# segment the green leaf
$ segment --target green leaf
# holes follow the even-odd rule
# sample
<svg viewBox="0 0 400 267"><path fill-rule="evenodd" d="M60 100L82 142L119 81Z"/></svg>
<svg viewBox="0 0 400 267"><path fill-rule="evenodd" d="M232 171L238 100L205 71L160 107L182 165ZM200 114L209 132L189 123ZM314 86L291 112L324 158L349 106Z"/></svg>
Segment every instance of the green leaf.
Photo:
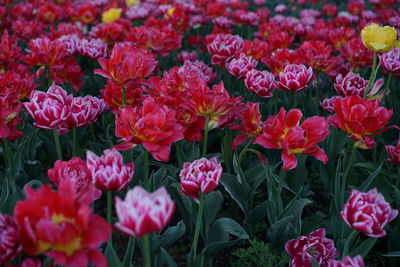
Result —
<svg viewBox="0 0 400 267"><path fill-rule="evenodd" d="M371 183L372 183L379 173L382 167L383 163L383 161L379 166L359 187L359 191L364 192L368 189Z"/></svg>
<svg viewBox="0 0 400 267"><path fill-rule="evenodd" d="M228 241L230 237L230 235L243 239L247 239L249 237L245 230L241 227L241 225L232 219L228 218L220 218L213 222L213 223L210 230L211 232L211 243L219 241Z"/></svg>
<svg viewBox="0 0 400 267"><path fill-rule="evenodd" d="M112 245L109 244L111 243L108 243L106 248L105 253L104 253L107 260L109 266L113 266L117 267L122 266L121 262L116 253Z"/></svg>
<svg viewBox="0 0 400 267"><path fill-rule="evenodd" d="M153 240L152 251L155 251L161 248L166 248L170 246L183 236L186 230L186 228L183 222L184 221L179 221L176 226L169 227L162 235L157 238Z"/></svg>
<svg viewBox="0 0 400 267"><path fill-rule="evenodd" d="M128 243L128 244L123 261L122 263L123 267L130 267L133 257L135 245L135 238L131 237L130 236Z"/></svg>
<svg viewBox="0 0 400 267"><path fill-rule="evenodd" d="M390 257L400 257L400 251L395 251L397 252L391 252L383 255L381 256Z"/></svg>
<svg viewBox="0 0 400 267"><path fill-rule="evenodd" d="M287 207L283 211L280 216L281 218L286 217L292 215L293 217L293 223L292 221L293 228L296 234L296 235L300 235L301 229L301 217L304 207L312 203L312 201L307 199L301 198L303 199L292 200Z"/></svg>
<svg viewBox="0 0 400 267"><path fill-rule="evenodd" d="M260 222L267 216L267 212L268 200L265 200L250 211L248 215L245 219L245 224L253 226L258 224Z"/></svg>
<svg viewBox="0 0 400 267"><path fill-rule="evenodd" d="M245 212L246 202L247 202L245 190L246 185L241 184L236 176L228 174L223 174L223 175L220 181L224 188L238 205L243 212Z"/></svg>
<svg viewBox="0 0 400 267"><path fill-rule="evenodd" d="M169 267L176 267L178 266L174 260L168 252L163 248L161 248L160 256L158 264L158 266L162 266L164 265L164 261Z"/></svg>
<svg viewBox="0 0 400 267"><path fill-rule="evenodd" d="M293 237L292 228L292 224L291 224L294 218L292 214L279 220L273 224L271 226L268 232L267 233L267 237L269 241L271 250L273 250L274 253L279 254L281 253L287 240L289 240L292 235Z"/></svg>
<svg viewBox="0 0 400 267"><path fill-rule="evenodd" d="M223 197L221 193L217 191L213 191L208 194L206 194L205 199L205 203L203 215L203 226L204 232L208 232L207 230L210 225L214 220L220 209L223 202Z"/></svg>
<svg viewBox="0 0 400 267"><path fill-rule="evenodd" d="M360 244L357 248L352 251L351 251L350 255L353 257L357 255L361 255L362 258L364 258L372 248L375 244L377 240L377 238L372 238L370 237Z"/></svg>

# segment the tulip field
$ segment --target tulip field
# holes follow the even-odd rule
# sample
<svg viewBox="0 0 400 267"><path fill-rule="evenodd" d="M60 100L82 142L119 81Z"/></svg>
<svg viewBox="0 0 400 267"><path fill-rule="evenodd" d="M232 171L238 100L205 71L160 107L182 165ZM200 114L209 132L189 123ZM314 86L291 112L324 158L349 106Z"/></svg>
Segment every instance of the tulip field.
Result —
<svg viewBox="0 0 400 267"><path fill-rule="evenodd" d="M400 267L400 0L287 0L0 0L0 267L86 267L232 266L237 267L348 267Z"/></svg>

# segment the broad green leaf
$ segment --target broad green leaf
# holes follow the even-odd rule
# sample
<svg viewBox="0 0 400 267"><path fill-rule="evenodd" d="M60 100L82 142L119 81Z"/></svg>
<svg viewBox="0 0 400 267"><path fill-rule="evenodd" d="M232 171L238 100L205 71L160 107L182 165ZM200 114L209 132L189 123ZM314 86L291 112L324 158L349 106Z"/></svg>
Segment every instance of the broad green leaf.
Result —
<svg viewBox="0 0 400 267"><path fill-rule="evenodd" d="M359 191L364 192L366 192L370 185L372 183L379 173L382 167L383 163L383 161L376 170L359 186Z"/></svg>
<svg viewBox="0 0 400 267"><path fill-rule="evenodd" d="M280 216L281 218L286 217L291 215L293 216L293 220L292 224L294 230L297 235L300 235L301 229L301 222L302 224L301 217L302 213L305 206L310 204L313 202L310 200L306 199L302 199L292 200L282 213Z"/></svg>
<svg viewBox="0 0 400 267"><path fill-rule="evenodd" d="M170 246L183 236L186 230L186 228L183 222L184 221L179 221L176 226L169 227L162 235L154 239L153 240L152 250L155 251L161 248L166 248Z"/></svg>
<svg viewBox="0 0 400 267"><path fill-rule="evenodd" d="M161 248L161 250L159 258L158 266L164 266L164 262L165 263L170 267L176 267L178 266L174 260L168 252L163 248Z"/></svg>
<svg viewBox="0 0 400 267"><path fill-rule="evenodd" d="M274 253L278 254L282 253L282 251L287 240L289 240L293 235L292 226L292 222L294 218L292 215L290 215L279 220L273 224L271 226L267 233L267 238L270 244L270 248Z"/></svg>
<svg viewBox="0 0 400 267"><path fill-rule="evenodd" d="M369 252L375 244L377 240L377 238L372 238L370 237L363 242L356 248L352 251L350 253L351 256L353 257L360 254L363 259Z"/></svg>
<svg viewBox="0 0 400 267"><path fill-rule="evenodd" d="M108 243L104 254L107 260L109 266L113 266L118 267L122 266L121 262L116 253L112 245L109 244Z"/></svg>
<svg viewBox="0 0 400 267"><path fill-rule="evenodd" d="M236 176L228 174L223 174L223 175L220 181L224 188L238 205L243 212L245 213L246 202L247 200L244 185L241 184Z"/></svg>

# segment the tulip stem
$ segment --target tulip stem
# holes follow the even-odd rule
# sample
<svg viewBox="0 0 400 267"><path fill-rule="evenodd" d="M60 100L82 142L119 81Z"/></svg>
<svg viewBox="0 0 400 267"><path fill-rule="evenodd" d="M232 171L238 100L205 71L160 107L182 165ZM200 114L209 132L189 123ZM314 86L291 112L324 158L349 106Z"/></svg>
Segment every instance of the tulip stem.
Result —
<svg viewBox="0 0 400 267"><path fill-rule="evenodd" d="M298 97L296 92L293 92L293 107L294 109L297 108L298 102ZM318 89L319 88L315 89L318 90Z"/></svg>
<svg viewBox="0 0 400 267"><path fill-rule="evenodd" d="M121 86L122 90L122 106L125 106L126 104L126 90L124 86Z"/></svg>
<svg viewBox="0 0 400 267"><path fill-rule="evenodd" d="M144 267L151 267L151 260L150 247L150 243L149 234L145 234L143 237L144 255Z"/></svg>
<svg viewBox="0 0 400 267"><path fill-rule="evenodd" d="M107 194L107 222L110 224L112 224L112 195L112 191L108 191ZM112 245L112 235L108 241L109 245L113 246Z"/></svg>
<svg viewBox="0 0 400 267"><path fill-rule="evenodd" d="M351 152L351 155L347 165L344 173L343 176L341 187L341 192L342 196L341 201L341 205L345 204L344 203L344 200L346 187L346 183L349 172L351 168L352 167L356 152L356 148L355 144L353 144Z"/></svg>
<svg viewBox="0 0 400 267"><path fill-rule="evenodd" d="M367 98L370 90L375 81L376 75L376 71L377 63L378 53L376 52L374 52L373 63L371 72L369 81L367 87L364 92L363 98Z"/></svg>
<svg viewBox="0 0 400 267"><path fill-rule="evenodd" d="M238 157L238 165L240 168L241 161L246 152L249 151L249 148L255 139L254 137L252 138L250 138L247 142L245 146L241 151Z"/></svg>
<svg viewBox="0 0 400 267"><path fill-rule="evenodd" d="M72 136L73 134L72 143L72 156L77 156L77 151L78 147L77 140L77 129L75 126L72 130Z"/></svg>
<svg viewBox="0 0 400 267"><path fill-rule="evenodd" d="M388 78L388 79L385 86L383 93L383 97L384 97L387 91L388 90L393 78L393 74L394 73L390 72Z"/></svg>
<svg viewBox="0 0 400 267"><path fill-rule="evenodd" d="M3 149L3 153L5 161L5 164L7 168L7 172L10 173L11 173L14 167L13 166L12 152L9 144L7 138L3 138L3 144L2 142Z"/></svg>
<svg viewBox="0 0 400 267"><path fill-rule="evenodd" d="M204 198L204 194L201 194L199 200L199 207L197 215L194 238L192 245L190 261L190 265L188 266L195 266L195 262L197 254L197 246L200 232L202 225L202 220L204 208L205 201Z"/></svg>
<svg viewBox="0 0 400 267"><path fill-rule="evenodd" d="M143 182L147 190L150 190L149 166L149 153L145 148L144 150L143 168Z"/></svg>
<svg viewBox="0 0 400 267"><path fill-rule="evenodd" d="M342 258L343 258L348 255L349 251L349 249L351 245L354 241L354 240L357 236L359 232L357 230L353 229L352 233L350 235L347 239L345 244L344 247L342 254Z"/></svg>
<svg viewBox="0 0 400 267"><path fill-rule="evenodd" d="M210 117L206 116L205 121L204 130L203 145L202 156L205 157L207 153L207 148L208 134L208 130L209 118Z"/></svg>
<svg viewBox="0 0 400 267"><path fill-rule="evenodd" d="M59 136L57 132L57 129L55 128L53 128L53 132L54 140L56 147L57 154L58 160L63 160L62 156L61 147Z"/></svg>

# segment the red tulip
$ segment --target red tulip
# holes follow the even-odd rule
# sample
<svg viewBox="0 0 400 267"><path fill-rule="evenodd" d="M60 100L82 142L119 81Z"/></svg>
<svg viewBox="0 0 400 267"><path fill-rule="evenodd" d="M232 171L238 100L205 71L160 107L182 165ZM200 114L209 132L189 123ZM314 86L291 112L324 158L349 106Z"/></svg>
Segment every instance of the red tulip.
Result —
<svg viewBox="0 0 400 267"><path fill-rule="evenodd" d="M278 85L273 74L267 71L261 71L254 69L247 73L245 80L245 84L247 89L252 92L263 98L268 98L273 97L272 92Z"/></svg>
<svg viewBox="0 0 400 267"><path fill-rule="evenodd" d="M337 128L340 128L350 134L349 137L356 141L356 146L360 148L367 149L373 148L375 145L375 141L369 136L378 134L388 129L388 128L383 129L392 117L393 110L388 110L380 105L380 101L376 100L370 100L364 99L358 96L348 96L344 98L335 98L333 105L336 114L328 117L328 122Z"/></svg>
<svg viewBox="0 0 400 267"><path fill-rule="evenodd" d="M181 180L182 194L186 195L197 202L200 194L205 194L215 189L218 185L220 179L222 175L223 171L221 164L217 162L216 156L209 160L205 158L198 159L192 162L185 162L181 171L179 175Z"/></svg>
<svg viewBox="0 0 400 267"><path fill-rule="evenodd" d="M137 107L133 108L129 106L120 109L116 119L116 136L120 137L124 143L116 146L117 149L122 150L127 150L133 147L137 144L142 144L144 148L152 154L154 158L160 161L166 162L169 160L171 144L184 138L182 125L178 123L175 117L176 111L170 109L166 106L157 104L153 98L147 97L144 101L142 107Z"/></svg>
<svg viewBox="0 0 400 267"><path fill-rule="evenodd" d="M300 120L303 115L299 109L293 109L287 112L282 107L276 116L270 116L265 123L262 135L256 138L255 143L260 145L268 149L282 149L281 158L283 162L283 170L289 170L295 168L297 164L296 154L309 154L320 160L325 164L328 159L323 149L316 145L327 138L329 134L329 125L323 117L314 116L305 120L300 124Z"/></svg>
<svg viewBox="0 0 400 267"><path fill-rule="evenodd" d="M359 255L352 258L349 256L345 256L342 261L338 261L334 260L329 261L328 266L329 267L365 267L362 257Z"/></svg>
<svg viewBox="0 0 400 267"><path fill-rule="evenodd" d="M298 92L302 91L307 88L313 76L313 72L311 67L307 68L307 67L301 64L299 65L295 64L285 65L283 72L279 73L279 77L280 81L279 85L282 90L290 91L294 92Z"/></svg>
<svg viewBox="0 0 400 267"><path fill-rule="evenodd" d="M388 223L396 218L399 211L391 209L390 205L385 200L382 194L380 194L375 188L365 193L353 189L348 200L340 214L342 218L348 226L363 233L368 236L377 238L386 236L384 228Z"/></svg>
<svg viewBox="0 0 400 267"><path fill-rule="evenodd" d="M98 199L101 195L101 191L97 189L94 189L92 176L87 166L85 161L78 157L74 157L68 161L62 161L58 160L54 163L54 167L48 170L48 175L51 181L58 186L59 186L62 180L69 180L74 186L75 190L77 194L81 194L94 193L93 200Z"/></svg>
<svg viewBox="0 0 400 267"><path fill-rule="evenodd" d="M148 192L140 186L137 186L127 192L124 202L117 196L115 206L119 222L115 223L115 227L122 232L130 236L137 238L149 233L160 231L170 222L175 210L175 202L171 200L169 195L164 187L159 188L158 190L152 193Z"/></svg>
<svg viewBox="0 0 400 267"><path fill-rule="evenodd" d="M18 116L21 109L21 104L16 98L16 96L10 95L8 96L0 96L0 138L6 138L9 140L13 141L17 139L22 137L24 135L17 129L17 123L22 120Z"/></svg>
<svg viewBox="0 0 400 267"><path fill-rule="evenodd" d="M93 182L96 186L98 188L104 191L110 191L117 192L122 190L126 188L129 184L131 180L132 176L134 172L134 161L124 165L122 155L116 149L112 149L105 150L103 155L99 157L92 152L87 150L86 156L87 162L87 166L93 178Z"/></svg>
<svg viewBox="0 0 400 267"><path fill-rule="evenodd" d="M305 236L300 236L299 238L291 240L286 243L285 248L288 253L291 257L289 267L312 267L312 259L315 259L321 267L328 267L328 261L336 257L337 253L333 240L329 239L325 237L325 229L321 228Z"/></svg>
<svg viewBox="0 0 400 267"><path fill-rule="evenodd" d="M261 135L264 127L264 123L262 120L259 108L260 103L256 103L248 102L245 106L244 110L238 114L238 117L242 124L243 125L235 125L230 128L239 131L245 132L235 137L231 145L232 150L236 148L240 144L246 140L252 137L257 137Z"/></svg>
<svg viewBox="0 0 400 267"><path fill-rule="evenodd" d="M98 117L102 114L105 109L105 102L101 99L86 95L88 96L82 97L75 97L72 102L69 108L70 112L67 120L70 128L75 127L80 127L95 123Z"/></svg>
<svg viewBox="0 0 400 267"><path fill-rule="evenodd" d="M50 258L54 260L57 265L84 267L90 264L97 266L107 266L107 262L103 254L97 250L111 235L111 226L102 218L92 213L92 208L89 206L93 198L89 195L81 195L78 197L74 189L74 185L67 180L63 179L60 184L57 192L53 191L49 185L45 185L36 191L29 187L26 187L26 200L17 202L14 212L14 216L19 226L19 240L25 253L31 256L45 254Z"/></svg>
<svg viewBox="0 0 400 267"><path fill-rule="evenodd" d="M146 49L138 48L133 45L124 43L126 44L116 44L112 51L109 59L99 59L98 61L102 68L94 70L94 73L113 80L115 83L125 85L128 87L130 83L148 77L154 70L157 64L153 54Z"/></svg>
<svg viewBox="0 0 400 267"><path fill-rule="evenodd" d="M21 251L21 247L18 240L18 226L16 222L13 217L0 213L0 266L11 260L15 258Z"/></svg>

